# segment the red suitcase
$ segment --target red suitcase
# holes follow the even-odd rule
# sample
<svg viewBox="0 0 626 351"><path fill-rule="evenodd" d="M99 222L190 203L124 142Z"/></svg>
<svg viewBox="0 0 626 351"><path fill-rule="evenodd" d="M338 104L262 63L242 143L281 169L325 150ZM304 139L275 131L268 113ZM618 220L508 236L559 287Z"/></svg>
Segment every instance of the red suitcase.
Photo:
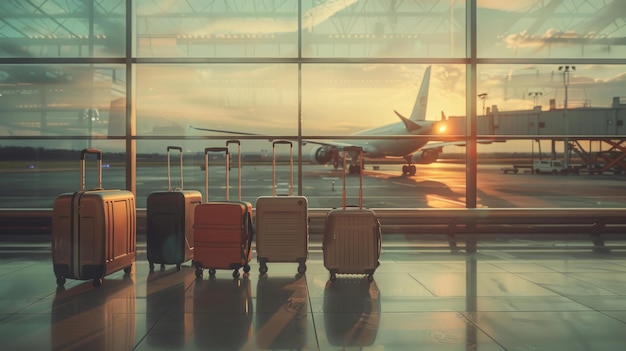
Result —
<svg viewBox="0 0 626 351"><path fill-rule="evenodd" d="M356 151L360 153L359 157L362 161L362 147L344 147L342 207L330 210L325 218L323 241L322 245L324 266L330 271L330 280L335 280L338 273L345 274L367 274L369 281L373 280L373 275L379 264L379 259L381 252L381 229L379 221L373 210L362 207L362 171L358 172L360 177L359 196L359 207L346 207L346 151Z"/></svg>
<svg viewBox="0 0 626 351"><path fill-rule="evenodd" d="M194 222L194 232L195 250L193 264L195 268L196 277L201 278L203 274L203 269L209 269L210 276L214 276L217 269L232 269L234 278L239 277L239 269L243 267L244 272L248 273L250 269L249 262L251 258L251 243L253 234L252 215L252 205L248 202L228 200L229 176L230 155L227 147L221 148L205 148L205 194L207 202L201 203L195 207ZM210 152L224 152L226 156L226 201L208 201L208 176L209 172L208 161Z"/></svg>
<svg viewBox="0 0 626 351"><path fill-rule="evenodd" d="M94 287L100 287L105 276L122 269L129 274L136 255L136 207L134 193L124 190L102 190L102 151L95 149L84 149L81 153L81 167L80 188L78 192L61 194L55 200L53 209L51 230L53 267L59 288L64 285L66 279L93 280ZM87 154L96 154L98 163L98 188L91 190L85 190L85 162Z"/></svg>
<svg viewBox="0 0 626 351"><path fill-rule="evenodd" d="M177 271L181 269L181 264L192 259L194 254L193 226L194 220L194 209L202 200L202 194L196 190L183 190L183 151L181 147L167 146L167 169L168 187L167 191L158 191L150 193L147 199L146 218L146 232L147 258L149 262L150 271L154 271L154 264L161 264L162 270L165 264L176 264ZM171 184L170 150L178 150L180 154L180 188L172 189Z"/></svg>

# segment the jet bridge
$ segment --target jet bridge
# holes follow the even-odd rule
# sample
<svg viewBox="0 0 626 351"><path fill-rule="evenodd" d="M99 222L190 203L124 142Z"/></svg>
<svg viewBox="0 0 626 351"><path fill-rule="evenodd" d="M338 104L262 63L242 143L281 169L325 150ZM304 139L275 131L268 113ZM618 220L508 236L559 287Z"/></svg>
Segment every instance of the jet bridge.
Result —
<svg viewBox="0 0 626 351"><path fill-rule="evenodd" d="M530 110L506 111L500 111L496 105L488 108L485 115L477 116L477 139L486 139L503 140L512 139L521 140L526 139L539 141L544 140L552 140L550 153L553 157L557 154L556 145L558 141L564 145L562 151L566 165L570 167L570 159L576 155L582 162L582 168L592 173L612 172L617 173L626 172L626 127L624 123L626 119L626 97L614 97L610 107L589 107L586 103L578 107L570 107L566 109L557 109L554 100L551 100L549 109L544 111L540 105ZM460 135L465 134L465 125L466 121L464 117L449 117L448 129L451 134Z"/></svg>

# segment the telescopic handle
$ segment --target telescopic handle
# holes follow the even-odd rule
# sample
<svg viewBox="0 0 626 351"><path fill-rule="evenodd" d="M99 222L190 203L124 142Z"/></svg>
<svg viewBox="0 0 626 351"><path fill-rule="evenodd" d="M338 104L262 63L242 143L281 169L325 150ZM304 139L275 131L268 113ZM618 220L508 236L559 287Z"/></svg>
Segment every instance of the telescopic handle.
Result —
<svg viewBox="0 0 626 351"><path fill-rule="evenodd" d="M97 155L98 168L97 175L98 173L97 180L97 189L102 189L102 151L98 149L92 148L82 149L80 158L81 162L80 188L80 191L84 191L85 189L86 160L87 154L93 154Z"/></svg>

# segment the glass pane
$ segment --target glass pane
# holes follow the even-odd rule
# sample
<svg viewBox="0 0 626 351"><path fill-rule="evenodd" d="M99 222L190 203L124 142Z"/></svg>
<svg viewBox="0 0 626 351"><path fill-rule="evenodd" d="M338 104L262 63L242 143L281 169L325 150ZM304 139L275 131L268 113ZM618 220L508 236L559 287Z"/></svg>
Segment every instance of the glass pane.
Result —
<svg viewBox="0 0 626 351"><path fill-rule="evenodd" d="M435 197L441 189L428 189L429 180L441 172L441 167L434 162L446 156L447 146L442 142L455 140L462 144L463 135L455 135L438 129L450 123L441 120L442 113L458 113L465 110L465 65L438 66L410 65L393 65L325 64L321 65L302 65L302 87L303 139L308 142L303 151L317 165L317 173L309 177L304 173L305 192L312 188L320 176L328 180L323 189L327 194L317 206L324 207L334 207L341 205L342 155L338 150L347 145L358 145L364 147L366 174L375 176L366 178L366 207L419 207L432 206L434 199L427 196L433 190ZM451 191L445 194L446 198L435 201L438 206L457 206L464 193L463 188L460 195ZM457 155L451 163L462 164L453 172L461 177L453 176L455 184L464 185L464 156ZM350 176L352 203L358 193L354 190L359 181ZM398 187L396 181L402 184Z"/></svg>
<svg viewBox="0 0 626 351"><path fill-rule="evenodd" d="M354 57L377 58L446 57L465 57L465 2L452 0L442 1L401 1L381 0L361 2L353 1L329 1L303 1L302 28L302 57Z"/></svg>
<svg viewBox="0 0 626 351"><path fill-rule="evenodd" d="M188 135L197 136L226 135L230 132L267 135L298 135L298 83L297 65L232 64L212 65L137 65L137 135L148 136L179 136Z"/></svg>
<svg viewBox="0 0 626 351"><path fill-rule="evenodd" d="M621 65L585 65L571 66L537 65L479 65L478 90L484 94L485 107L478 103L478 140L502 140L489 144L479 144L478 177L479 205L494 207L625 207L622 200L625 194L618 178L614 176L626 172L624 139L626 114L626 99L619 94L626 88L622 78L625 67Z"/></svg>
<svg viewBox="0 0 626 351"><path fill-rule="evenodd" d="M616 107L622 106L625 101L622 93L626 87L626 83L622 78L625 66L621 65L479 65L478 69L478 90L484 97L477 105L480 115L478 119L478 135L510 135L531 137L576 135L583 136L603 136L612 137L624 135L626 129L620 120L626 118L617 113Z"/></svg>
<svg viewBox="0 0 626 351"><path fill-rule="evenodd" d="M90 135L96 137L125 135L125 71L123 65L60 65L0 65L0 73L3 83L0 87L0 136L85 136Z"/></svg>
<svg viewBox="0 0 626 351"><path fill-rule="evenodd" d="M162 0L137 1L136 7L137 53L138 57L297 57L298 34L297 19L298 1L259 1L237 0L216 1L196 0L178 1Z"/></svg>
<svg viewBox="0 0 626 351"><path fill-rule="evenodd" d="M588 0L584 1L574 0L550 1L505 1L477 0L477 48L479 57L508 58L615 58L622 58L626 56L625 42L626 30L624 19L624 2L620 0Z"/></svg>
<svg viewBox="0 0 626 351"><path fill-rule="evenodd" d="M17 57L21 58L40 57L121 57L125 55L125 2L104 0L92 1L73 1L52 0L48 1L0 1L0 57Z"/></svg>
<svg viewBox="0 0 626 351"><path fill-rule="evenodd" d="M25 140L0 140L0 167L4 175L0 179L0 195L2 199L0 207L9 208L52 208L55 198L62 193L79 191L80 186L80 150L89 147L100 149L103 153L103 188L108 189L124 189L126 182L124 141L86 140ZM96 159L87 156L85 185L88 190L97 187Z"/></svg>

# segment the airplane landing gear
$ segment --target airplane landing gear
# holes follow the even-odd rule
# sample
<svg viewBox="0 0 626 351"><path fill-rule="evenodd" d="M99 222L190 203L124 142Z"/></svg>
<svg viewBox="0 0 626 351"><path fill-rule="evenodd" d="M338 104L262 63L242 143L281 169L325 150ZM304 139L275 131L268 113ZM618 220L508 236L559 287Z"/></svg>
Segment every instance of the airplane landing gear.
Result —
<svg viewBox="0 0 626 351"><path fill-rule="evenodd" d="M349 169L349 174L359 174L361 170L359 166L360 165L350 165L348 171Z"/></svg>
<svg viewBox="0 0 626 351"><path fill-rule="evenodd" d="M403 175L405 175L414 176L416 173L416 166L414 165L405 165L402 167L402 171Z"/></svg>
<svg viewBox="0 0 626 351"><path fill-rule="evenodd" d="M410 176L414 176L416 173L416 166L411 164L411 158L410 156L406 156L404 157L407 163L407 165L403 165L402 170L402 174L403 176L407 175Z"/></svg>

